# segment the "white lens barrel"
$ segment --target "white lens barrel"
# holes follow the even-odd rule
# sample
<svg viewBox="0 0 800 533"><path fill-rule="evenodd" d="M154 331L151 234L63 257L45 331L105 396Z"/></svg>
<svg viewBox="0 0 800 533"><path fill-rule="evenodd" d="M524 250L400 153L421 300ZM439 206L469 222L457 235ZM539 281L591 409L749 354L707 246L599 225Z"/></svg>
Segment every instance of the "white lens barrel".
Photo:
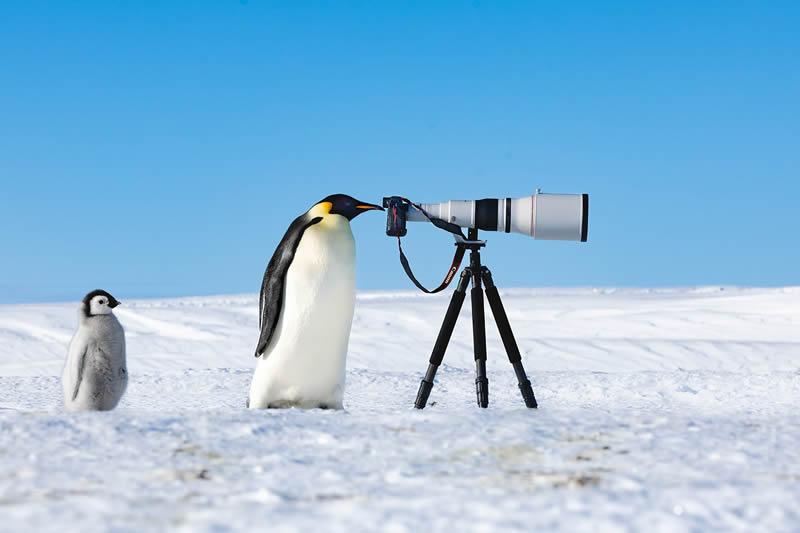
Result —
<svg viewBox="0 0 800 533"><path fill-rule="evenodd" d="M469 201L453 200L435 204L419 204L431 217L440 219L457 225L461 227L475 228L475 201ZM424 215L412 206L409 206L407 220L412 221L423 221L427 220Z"/></svg>
<svg viewBox="0 0 800 533"><path fill-rule="evenodd" d="M450 201L433 204L419 204L432 217L447 221L462 227L524 234L540 240L553 240L586 241L588 229L588 194L551 194L537 193L536 195L513 199L486 199L474 201ZM426 217L413 206L408 206L407 221L427 221Z"/></svg>
<svg viewBox="0 0 800 533"><path fill-rule="evenodd" d="M576 194L539 194L510 200L510 230L514 232L524 234L539 240L553 240L586 241L588 229L588 195ZM499 201L504 205L509 199Z"/></svg>

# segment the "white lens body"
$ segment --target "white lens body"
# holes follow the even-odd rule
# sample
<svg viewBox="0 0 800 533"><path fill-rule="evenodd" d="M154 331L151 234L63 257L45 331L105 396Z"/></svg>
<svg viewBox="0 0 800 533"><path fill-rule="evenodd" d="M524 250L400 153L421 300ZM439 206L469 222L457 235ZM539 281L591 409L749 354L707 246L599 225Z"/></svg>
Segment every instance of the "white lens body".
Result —
<svg viewBox="0 0 800 533"><path fill-rule="evenodd" d="M524 234L540 240L559 240L580 241L585 238L584 228L586 223L583 219L585 213L584 206L584 195L578 194L546 194L540 193L535 195L511 200L511 231Z"/></svg>
<svg viewBox="0 0 800 533"><path fill-rule="evenodd" d="M429 216L453 223L461 227L475 227L475 201L470 201L453 200L435 204L419 204L421 208L425 210ZM407 221L427 221L427 219L420 211L409 205Z"/></svg>
<svg viewBox="0 0 800 533"><path fill-rule="evenodd" d="M576 194L539 194L513 199L497 199L497 210L496 228L483 228L498 231L509 231L526 235L541 240L558 240L579 241L586 240L588 220L583 219L588 216L588 195ZM474 228L478 225L476 214L476 201L449 201L435 204L419 204L423 209L432 217L453 223L461 227ZM412 206L408 208L407 221L423 221L427 220L423 214Z"/></svg>

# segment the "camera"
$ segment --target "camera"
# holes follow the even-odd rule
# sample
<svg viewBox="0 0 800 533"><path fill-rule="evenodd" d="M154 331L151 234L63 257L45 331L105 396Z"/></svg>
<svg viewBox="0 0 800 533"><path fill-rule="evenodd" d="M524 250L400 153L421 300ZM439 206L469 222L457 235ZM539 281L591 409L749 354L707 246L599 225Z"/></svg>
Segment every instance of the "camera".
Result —
<svg viewBox="0 0 800 533"><path fill-rule="evenodd" d="M434 378L443 358L466 294L467 284L472 283L471 296L474 350L477 376L475 381L478 406L484 408L488 406L488 380L486 372L486 345L483 294L487 297L510 362L513 366L526 408L537 408L538 404L522 363L521 354L515 340L498 292L489 269L481 263L480 252L487 242L478 238L478 230L514 232L540 239L586 242L588 230L588 194L542 194L538 188L536 194L519 198L468 200L454 200L432 204L417 204L399 196L383 197L383 206L387 211L386 234L397 238L401 264L406 274L416 287L429 295L446 289L455 276L468 249L470 253L469 265L464 268L454 291L415 401L415 407L421 409L425 407L434 384ZM455 235L456 249L452 263L440 285L433 289L428 289L417 280L403 251L400 237L407 235L407 222L429 221L437 227ZM461 228L470 228L465 238Z"/></svg>
<svg viewBox="0 0 800 533"><path fill-rule="evenodd" d="M414 204L399 196L383 197L383 205L387 210L386 234L390 236L401 237L407 234L406 222L418 222L438 219L463 228L470 228L490 231L513 232L529 236L539 240L561 240L586 242L588 234L588 194L552 194L538 192L534 195L518 198L467 200L453 200L432 204Z"/></svg>

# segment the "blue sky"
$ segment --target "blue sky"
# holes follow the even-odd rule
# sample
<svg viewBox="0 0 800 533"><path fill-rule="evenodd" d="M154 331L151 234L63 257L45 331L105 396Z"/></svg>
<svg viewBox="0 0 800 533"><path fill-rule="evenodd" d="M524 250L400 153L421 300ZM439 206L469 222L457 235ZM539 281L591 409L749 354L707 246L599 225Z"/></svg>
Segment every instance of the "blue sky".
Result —
<svg viewBox="0 0 800 533"><path fill-rule="evenodd" d="M536 191L591 194L589 243L543 242L517 235L485 234L490 245L483 255L499 286L590 286L797 285L800 259L800 60L800 3L671 2L661 5L639 2L248 2L2 2L0 16L0 303L75 300L93 288L106 288L120 299L258 291L266 263L291 220L327 194L342 192L371 203L396 193L422 202L527 195ZM395 241L385 236L383 215L367 212L352 223L358 246L358 286L362 289L414 289L399 266ZM450 262L452 238L428 225L414 224L403 244L422 282L437 285Z"/></svg>

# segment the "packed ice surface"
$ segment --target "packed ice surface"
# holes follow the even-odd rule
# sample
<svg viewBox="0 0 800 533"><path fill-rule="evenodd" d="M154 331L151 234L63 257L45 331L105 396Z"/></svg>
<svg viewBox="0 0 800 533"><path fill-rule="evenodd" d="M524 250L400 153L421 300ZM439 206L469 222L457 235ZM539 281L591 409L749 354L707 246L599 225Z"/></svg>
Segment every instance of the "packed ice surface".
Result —
<svg viewBox="0 0 800 533"><path fill-rule="evenodd" d="M424 531L798 531L800 520L800 288L744 289L714 287L694 289L521 289L500 291L541 409L525 409L487 304L487 329L490 408L476 407L469 300L465 305L426 410L411 407L450 295L367 292L358 295L350 346L344 411L244 410L258 332L256 295L126 301L114 311L127 331L130 386L117 411L64 414L58 378L77 319L77 304L0 305L0 530L9 531L117 530Z"/></svg>

